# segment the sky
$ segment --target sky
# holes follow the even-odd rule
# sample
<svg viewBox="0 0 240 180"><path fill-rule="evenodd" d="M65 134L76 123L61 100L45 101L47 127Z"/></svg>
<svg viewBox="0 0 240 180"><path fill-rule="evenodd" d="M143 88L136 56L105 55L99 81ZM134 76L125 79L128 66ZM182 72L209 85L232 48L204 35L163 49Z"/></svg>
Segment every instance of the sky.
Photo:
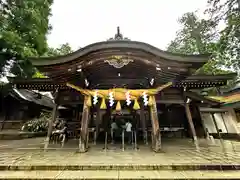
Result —
<svg viewBox="0 0 240 180"><path fill-rule="evenodd" d="M48 42L51 47L58 47L62 44L69 43L73 50L76 50L90 44L97 42L104 41L114 36L117 30L118 25L123 36L135 41L139 41L144 42L165 50L170 41L174 39L176 31L180 29L180 26L177 21L184 13L199 10L199 15L202 16L202 12L206 6L207 0L54 0L54 4L52 6L52 16L50 19L50 24L54 27L48 37Z"/></svg>

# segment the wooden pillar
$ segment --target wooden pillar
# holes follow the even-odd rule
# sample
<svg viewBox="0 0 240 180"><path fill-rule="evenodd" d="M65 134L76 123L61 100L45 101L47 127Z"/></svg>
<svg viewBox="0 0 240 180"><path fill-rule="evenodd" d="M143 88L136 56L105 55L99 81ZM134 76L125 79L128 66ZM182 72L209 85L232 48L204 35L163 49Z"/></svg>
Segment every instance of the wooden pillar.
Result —
<svg viewBox="0 0 240 180"><path fill-rule="evenodd" d="M50 138L52 134L53 127L53 123L56 119L57 115L58 103L57 101L59 93L57 88L56 90L54 98L55 105L54 103L54 105L52 114L52 118L49 119L48 125L48 129L47 136L45 140L44 151L46 151L48 147L50 140Z"/></svg>
<svg viewBox="0 0 240 180"><path fill-rule="evenodd" d="M228 127L227 126L223 115L222 112L220 113L223 123L224 123L224 127L225 127L227 133L229 133Z"/></svg>
<svg viewBox="0 0 240 180"><path fill-rule="evenodd" d="M198 138L197 137L195 128L193 122L191 113L189 105L190 104L186 102L185 105L185 109L187 117L188 122L191 130L194 142L195 145L197 150L199 150Z"/></svg>
<svg viewBox="0 0 240 180"><path fill-rule="evenodd" d="M219 130L219 128L217 124L216 120L214 116L214 113L211 113L212 118L216 129L218 135L221 140L221 134Z"/></svg>
<svg viewBox="0 0 240 180"><path fill-rule="evenodd" d="M158 118L157 109L156 101L154 96L152 96L152 99L153 103L151 107L150 105L150 114L152 126L152 142L153 146L152 146L154 151L157 152L159 152L161 149L161 136L159 124Z"/></svg>
<svg viewBox="0 0 240 180"><path fill-rule="evenodd" d="M240 139L240 132L237 126L237 122L238 122L237 116L233 108L228 108L228 111L232 119L232 123L231 123L233 126L238 136L239 141Z"/></svg>
<svg viewBox="0 0 240 180"><path fill-rule="evenodd" d="M81 125L81 129L79 141L79 152L86 152L87 150L87 145L88 131L89 117L90 109L87 105L87 103L88 97L86 96L85 95L84 100L82 116Z"/></svg>
<svg viewBox="0 0 240 180"><path fill-rule="evenodd" d="M3 122L2 120L0 130L1 132L4 128L4 124L6 120L6 114L5 109L3 109L3 114L4 112L3 118Z"/></svg>
<svg viewBox="0 0 240 180"><path fill-rule="evenodd" d="M6 103L4 94L2 92L1 95L2 96L1 99L1 103L3 116L3 120L1 124L0 130L1 132L4 128L4 124L7 119L7 109L8 107Z"/></svg>
<svg viewBox="0 0 240 180"><path fill-rule="evenodd" d="M208 129L207 129L203 119L201 113L199 106L196 106L196 109L202 124L203 129L204 131L205 137L208 141L210 139L210 135L209 134Z"/></svg>
<svg viewBox="0 0 240 180"><path fill-rule="evenodd" d="M126 150L125 149L125 133L123 129L122 131L122 151Z"/></svg>
<svg viewBox="0 0 240 180"><path fill-rule="evenodd" d="M224 152L225 152L225 146L221 136L221 133L219 132L219 128L217 124L216 120L214 116L214 113L211 113L212 118L216 129L217 131L218 137L219 135L220 142Z"/></svg>

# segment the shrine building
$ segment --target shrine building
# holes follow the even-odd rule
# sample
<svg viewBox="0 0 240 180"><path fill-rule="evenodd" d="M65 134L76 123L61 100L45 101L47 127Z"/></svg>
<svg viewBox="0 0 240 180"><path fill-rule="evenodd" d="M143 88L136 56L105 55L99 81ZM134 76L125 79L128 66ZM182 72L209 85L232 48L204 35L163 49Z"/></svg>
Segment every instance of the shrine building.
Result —
<svg viewBox="0 0 240 180"><path fill-rule="evenodd" d="M228 80L235 78L236 74L213 75L195 75L195 72L210 60L211 54L190 55L176 54L164 51L144 42L133 41L123 36L118 27L116 35L108 40L91 44L67 55L55 57L37 58L30 59L32 63L46 78L21 79L15 78L10 82L18 89L26 89L53 92L55 99L55 105L53 109L53 117L49 125L48 135L46 141L45 148L50 147L49 140L52 130L52 124L56 119L61 117L67 119L70 134L79 138L79 151L84 152L91 146L90 141L91 138L94 144L104 142L106 147L108 145L109 131L111 122L115 119L117 122L119 115L121 120L132 122L133 140L136 146L141 143L149 144L153 150L157 152L161 150L162 145L161 138L167 137L171 139L170 133L179 138L192 138L197 150L199 146L198 138L208 138L212 135L221 137L221 133L230 133L239 136L239 132L236 126L235 112L229 107L221 108L221 102L208 98L198 92L205 88L226 86ZM124 135L120 133L123 143L120 139L124 149ZM67 108L64 110L57 110L60 105Z"/></svg>

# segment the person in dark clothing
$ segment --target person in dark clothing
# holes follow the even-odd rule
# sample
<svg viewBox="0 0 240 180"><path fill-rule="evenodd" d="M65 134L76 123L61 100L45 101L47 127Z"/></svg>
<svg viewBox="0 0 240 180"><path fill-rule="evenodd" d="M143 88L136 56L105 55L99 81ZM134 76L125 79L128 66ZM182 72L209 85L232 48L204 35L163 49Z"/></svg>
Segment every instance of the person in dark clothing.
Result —
<svg viewBox="0 0 240 180"><path fill-rule="evenodd" d="M112 145L116 140L116 135L118 128L117 124L115 120L114 118L111 124L111 131Z"/></svg>
<svg viewBox="0 0 240 180"><path fill-rule="evenodd" d="M135 131L138 129L140 118L139 114L134 110L133 112L132 110L132 118L133 116L132 121L132 130Z"/></svg>
<svg viewBox="0 0 240 180"><path fill-rule="evenodd" d="M54 124L54 131L53 131L50 139L53 140L54 138L57 142L57 140L61 140L61 138L64 142L66 138L67 140L67 124L66 120L65 122L57 120Z"/></svg>
<svg viewBox="0 0 240 180"><path fill-rule="evenodd" d="M57 120L56 121L53 125L54 129L53 133L58 130L60 129L61 125L61 121Z"/></svg>
<svg viewBox="0 0 240 180"><path fill-rule="evenodd" d="M111 113L108 109L105 114L103 116L102 127L104 131L104 138L105 136L104 141L105 143L103 144L105 144L103 149L107 149L108 148L107 145L108 139L108 135L110 128Z"/></svg>
<svg viewBox="0 0 240 180"><path fill-rule="evenodd" d="M53 129L52 133L50 137L50 141L53 141L53 143L55 139L55 142L57 138L58 140L60 127L61 126L61 122L57 119L53 124Z"/></svg>
<svg viewBox="0 0 240 180"><path fill-rule="evenodd" d="M68 139L68 131L67 133L68 126L66 120L64 123L63 121L62 127L60 131L60 135L59 139L61 140L62 138L62 142L69 140Z"/></svg>
<svg viewBox="0 0 240 180"><path fill-rule="evenodd" d="M109 112L107 111L103 116L102 127L104 130L104 132L108 132L109 131L110 123L111 116Z"/></svg>

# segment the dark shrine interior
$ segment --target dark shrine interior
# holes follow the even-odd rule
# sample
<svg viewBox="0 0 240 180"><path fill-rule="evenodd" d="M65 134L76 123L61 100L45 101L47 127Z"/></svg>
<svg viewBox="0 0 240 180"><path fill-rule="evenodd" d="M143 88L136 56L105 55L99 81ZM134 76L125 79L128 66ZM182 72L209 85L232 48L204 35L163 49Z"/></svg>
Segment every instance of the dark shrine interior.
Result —
<svg viewBox="0 0 240 180"><path fill-rule="evenodd" d="M173 138L191 137L191 133L186 115L184 106L179 104L161 104L159 103L157 104L159 124L161 130L161 134L163 138L168 138L175 137ZM107 106L108 106L106 110L100 110L101 118L99 126L102 131L100 131L97 140L104 143L105 135L104 130L107 126L107 131L110 132L111 130L111 124L114 120L120 128L123 125L129 120L138 134L137 138L140 143L143 139L142 130L142 125L140 122L140 110L135 111L133 108L133 101L128 107L125 101L121 101L121 111L116 111L116 100L112 107L109 107L107 100L106 102ZM77 118L76 112L80 112L76 109L82 109L84 105L80 104L74 108L64 109L60 110L59 118L67 119L69 124L71 128L80 128L81 124ZM195 109L195 106L190 106L193 113L192 114L193 121L195 126L197 135L202 137L203 133L201 119L199 112ZM96 127L97 107L93 105L90 109L90 115L89 128ZM152 126L151 123L150 110L149 106L144 106L144 114L146 121L146 128L151 130ZM121 142L120 132L118 138ZM107 119L106 123L103 119ZM110 112L109 114L106 112Z"/></svg>

